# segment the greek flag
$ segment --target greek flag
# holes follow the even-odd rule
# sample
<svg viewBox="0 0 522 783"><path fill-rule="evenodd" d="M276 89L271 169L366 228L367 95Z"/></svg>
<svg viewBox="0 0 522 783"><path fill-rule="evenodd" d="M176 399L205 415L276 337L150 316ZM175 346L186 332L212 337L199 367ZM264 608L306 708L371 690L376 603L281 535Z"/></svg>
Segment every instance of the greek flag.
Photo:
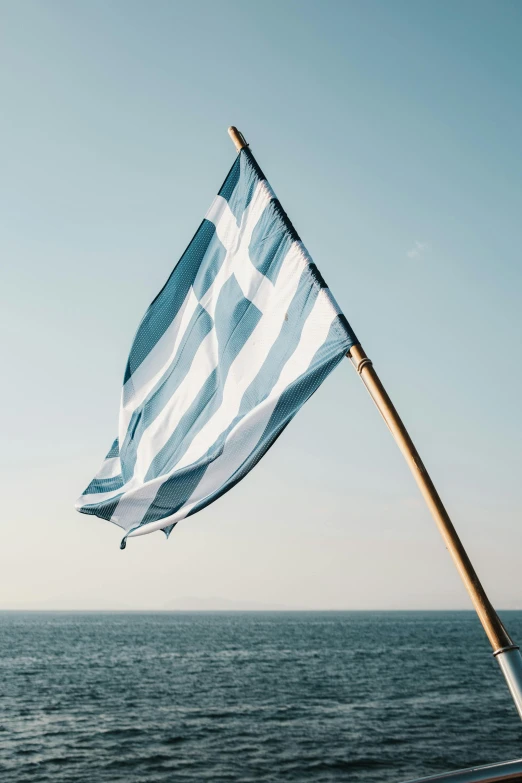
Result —
<svg viewBox="0 0 522 783"><path fill-rule="evenodd" d="M111 521L124 529L123 549L127 538L162 529L168 535L179 521L199 511L229 490L255 466L297 412L357 340L249 149L244 147L238 155L217 197L170 277L145 314L132 345L123 381L118 432L101 468L77 502L77 510Z"/></svg>

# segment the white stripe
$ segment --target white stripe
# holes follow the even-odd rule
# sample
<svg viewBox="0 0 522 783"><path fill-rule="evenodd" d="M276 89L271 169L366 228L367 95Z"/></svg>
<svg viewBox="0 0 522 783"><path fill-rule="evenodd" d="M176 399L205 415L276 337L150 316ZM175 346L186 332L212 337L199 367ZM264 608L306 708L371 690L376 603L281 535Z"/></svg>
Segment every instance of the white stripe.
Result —
<svg viewBox="0 0 522 783"><path fill-rule="evenodd" d="M135 409L143 402L166 371L176 356L179 346L198 304L197 300L192 288L188 292L180 309L171 323L158 342L128 380L122 390L119 425L119 439L120 447L124 443L131 417Z"/></svg>
<svg viewBox="0 0 522 783"><path fill-rule="evenodd" d="M143 432L137 451L133 477L120 489L102 493L83 495L78 502L81 506L112 499L122 492L126 493L118 505L118 517L125 517L128 508L129 512L134 502L133 491L144 487L145 495L143 500L145 510L154 498L158 488L165 479L165 476L159 477L159 482L144 482L145 476L152 461L169 439L177 424L194 399L217 364L217 350L211 343L216 340L215 330L211 330L200 344L189 369L183 380L160 413ZM132 508L132 517L136 519L136 511Z"/></svg>
<svg viewBox="0 0 522 783"><path fill-rule="evenodd" d="M325 291L321 290L315 303L305 323L299 344L285 365L269 397L245 416L231 432L228 437L222 455L211 464L186 504L176 513L166 518L143 525L130 533L129 537L140 536L166 527L186 517L192 508L206 498L216 492L232 477L254 450L265 430L267 425L281 395L288 386L307 370L315 353L326 340L332 323L336 315Z"/></svg>
<svg viewBox="0 0 522 783"><path fill-rule="evenodd" d="M120 439L123 431L125 435L132 412L141 404L174 359L181 341L198 303L192 287L187 293L184 301L175 317L167 329L123 387L122 406L126 413L120 424ZM228 202L220 196L216 196L205 217L210 221L216 223L228 206ZM228 208L230 215L235 223L235 219Z"/></svg>
<svg viewBox="0 0 522 783"><path fill-rule="evenodd" d="M236 219L229 206L228 201L221 197L217 196L206 217L210 222L214 223L216 230L216 235L227 251L233 250L235 239L239 232L239 228Z"/></svg>
<svg viewBox="0 0 522 783"><path fill-rule="evenodd" d="M258 289L255 297L256 305L261 311L273 296L273 285L268 281L268 285L262 285L258 278L266 280L252 264L248 256L248 245L260 215L268 204L269 194L266 187L262 187L263 183L259 183L239 230L227 202L220 207L220 217L216 230L223 244L228 243L227 253L219 271L210 287L200 302L210 316L214 317L219 295L226 281L236 272L240 274L244 287ZM187 375L173 395L167 400L163 409L143 432L138 446L134 477L143 481L154 458L168 441L177 425L217 365L218 361L217 335L214 327L200 344ZM126 433L130 418L129 411L121 413ZM250 276L257 281L249 284L246 278ZM237 239L241 234L241 240L239 244Z"/></svg>
<svg viewBox="0 0 522 783"><path fill-rule="evenodd" d="M227 252L221 267L212 284L199 302L213 318L221 289L233 273L240 285L245 296L250 299L247 293L258 289L265 281L269 282L252 264L248 251L252 235L263 212L268 205L271 198L270 190L261 181L256 188L251 201L241 220L241 226L237 226L236 220L227 202L223 199L216 212L218 218L216 224L216 233Z"/></svg>
<svg viewBox="0 0 522 783"><path fill-rule="evenodd" d="M177 470L199 460L219 436L230 424L238 413L244 393L259 372L280 332L290 305L295 295L306 264L295 242L291 247L281 267L276 286L265 292L267 299L259 302L260 307L265 313L232 363L224 385L221 405L206 424L195 437L186 453L175 466Z"/></svg>
<svg viewBox="0 0 522 783"><path fill-rule="evenodd" d="M221 196L217 195L211 205L204 218L215 224L219 221L224 211L225 207L228 207L228 202Z"/></svg>
<svg viewBox="0 0 522 783"><path fill-rule="evenodd" d="M103 479L115 477L121 474L121 463L119 457L115 457L113 458L107 458L102 465L102 466L96 475L94 479Z"/></svg>
<svg viewBox="0 0 522 783"><path fill-rule="evenodd" d="M76 502L75 507L76 509L93 504L98 504L114 498L123 492L125 492L130 483L125 485L119 489L110 491L103 493L94 493L82 495Z"/></svg>
<svg viewBox="0 0 522 783"><path fill-rule="evenodd" d="M153 460L167 442L181 419L199 393L218 362L217 337L213 328L201 342L190 367L183 380L168 401L160 413L143 432L137 451L137 456L133 477L142 483Z"/></svg>

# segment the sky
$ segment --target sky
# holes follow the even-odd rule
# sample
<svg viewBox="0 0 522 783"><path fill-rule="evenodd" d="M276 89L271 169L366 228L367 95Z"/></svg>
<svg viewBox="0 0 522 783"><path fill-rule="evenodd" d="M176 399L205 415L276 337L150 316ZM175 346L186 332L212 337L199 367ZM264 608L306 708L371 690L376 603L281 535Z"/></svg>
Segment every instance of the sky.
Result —
<svg viewBox="0 0 522 783"><path fill-rule="evenodd" d="M521 365L522 131L522 5L516 0L272 1L257 2L146 0L0 0L0 157L0 332L2 363L0 609L137 609L224 608L340 609L468 609L469 600L401 455L348 360L336 369L247 478L217 502L176 527L168 542L161 532L133 540L120 552L120 528L74 511L74 502L97 470L116 433L119 397L127 354L140 319L194 233L235 158L226 127L239 127L377 370L413 438L495 606L522 609Z"/></svg>

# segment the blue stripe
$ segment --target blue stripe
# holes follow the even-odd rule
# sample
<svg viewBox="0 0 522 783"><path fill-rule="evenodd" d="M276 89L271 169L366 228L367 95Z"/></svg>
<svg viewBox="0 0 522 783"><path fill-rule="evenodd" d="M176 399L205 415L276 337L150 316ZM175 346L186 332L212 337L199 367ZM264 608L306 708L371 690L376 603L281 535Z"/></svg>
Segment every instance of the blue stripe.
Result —
<svg viewBox="0 0 522 783"><path fill-rule="evenodd" d="M266 177L254 157L250 149L247 147L241 150L240 155L243 165L244 166L248 165L249 172L252 172L252 176L259 181L266 181Z"/></svg>
<svg viewBox="0 0 522 783"><path fill-rule="evenodd" d="M116 438L113 443L111 447L111 448L107 454L105 459L107 459L114 458L119 456L119 442L118 438Z"/></svg>
<svg viewBox="0 0 522 783"><path fill-rule="evenodd" d="M334 355L326 361L324 355L321 362L318 357L324 354L322 345L313 360L309 369L303 374L283 392L262 436L249 456L228 480L224 483L220 489L193 507L186 516L188 517L198 512L219 498L231 489L250 472L274 443L302 406L318 388L324 380L343 358L345 353ZM337 330L333 328L336 335Z"/></svg>
<svg viewBox="0 0 522 783"><path fill-rule="evenodd" d="M109 522L120 500L124 493L121 493L113 499L100 502L96 504L91 504L83 506L79 509L80 512L88 515L94 515Z"/></svg>
<svg viewBox="0 0 522 783"><path fill-rule="evenodd" d="M240 155L238 155L235 160L223 184L217 194L229 202L232 194L238 183L241 172L241 168Z"/></svg>
<svg viewBox="0 0 522 783"><path fill-rule="evenodd" d="M239 412L238 419L262 402L269 395L278 379L282 369L299 344L304 326L316 302L319 290L316 286L310 284L310 279L306 268L302 274L297 290L289 306L279 334L268 354L260 370L244 394Z"/></svg>
<svg viewBox="0 0 522 783"><path fill-rule="evenodd" d="M272 432L279 433L284 426L291 420L302 406L318 388L328 375L343 358L349 347L349 341L345 335L340 340L338 317L336 317L332 323L326 340L317 351L305 372L284 390L276 406L261 438L260 443L270 438Z"/></svg>
<svg viewBox="0 0 522 783"><path fill-rule="evenodd" d="M138 448L143 434L146 429L163 409L184 379L189 370L195 355L202 341L211 330L213 325L212 319L206 310L198 305L189 325L176 356L169 368L143 403L133 412L126 437L121 449L122 472L126 483L133 476Z"/></svg>
<svg viewBox="0 0 522 783"><path fill-rule="evenodd" d="M257 325L262 315L261 311L249 300L244 297L235 277L231 276L222 289L219 296L214 317L217 342L217 368L210 376L177 426L170 438L151 464L145 480L149 480L161 474L168 473L188 449L193 439L208 421L221 404L223 396L223 391L230 367Z"/></svg>
<svg viewBox="0 0 522 783"><path fill-rule="evenodd" d="M200 226L194 238L170 276L167 282L148 309L139 327L130 352L124 378L124 385L137 369L168 328L177 314L194 282L201 262L215 231L215 225L205 219Z"/></svg>
<svg viewBox="0 0 522 783"><path fill-rule="evenodd" d="M106 479L100 479L95 477L84 491L83 495L99 493L116 489L117 489L124 484L121 473L118 476ZM115 458L119 456L119 441L117 437L113 442L113 443L106 456L104 462L109 459ZM104 482L113 482L114 485L105 484ZM117 481L121 479L121 483L118 487Z"/></svg>
<svg viewBox="0 0 522 783"><path fill-rule="evenodd" d="M346 318L341 312L338 317L339 329L340 332L347 335L349 340L349 345L348 350L355 345L360 344L354 332Z"/></svg>
<svg viewBox="0 0 522 783"><path fill-rule="evenodd" d="M219 271L226 256L226 252L225 248L217 236L215 224L209 221L205 221L210 226L212 226L212 235L208 242L207 248L200 265L197 277L194 281L193 287L196 297L200 300L208 290L213 282Z"/></svg>
<svg viewBox="0 0 522 783"><path fill-rule="evenodd" d="M250 204L256 188L259 183L259 179L255 170L251 164L249 157L243 150L238 157L240 168L240 177L235 188L227 199L229 207L236 219L236 223L240 225L243 214Z"/></svg>
<svg viewBox="0 0 522 783"><path fill-rule="evenodd" d="M84 492L85 495L108 492L121 488L124 484L123 478L121 474L114 477L99 479L96 478L92 481Z"/></svg>
<svg viewBox="0 0 522 783"><path fill-rule="evenodd" d="M246 390L242 398L239 411L237 415L209 448L207 456L221 451L228 436L232 430L246 414L262 402L269 395L278 379L282 368L297 346L299 342L305 322L313 307L320 289L312 283L309 272L305 269L301 275L301 279L288 310L279 334L257 374Z"/></svg>
<svg viewBox="0 0 522 783"><path fill-rule="evenodd" d="M249 248L249 255L253 265L275 285L279 271L284 260L293 243L293 239L286 231L284 225L278 218L274 202L272 200L264 210L253 232Z"/></svg>
<svg viewBox="0 0 522 783"><path fill-rule="evenodd" d="M213 460L206 459L179 471L163 483L143 518L138 526L159 520L177 512L185 504L196 488L203 477L209 465Z"/></svg>

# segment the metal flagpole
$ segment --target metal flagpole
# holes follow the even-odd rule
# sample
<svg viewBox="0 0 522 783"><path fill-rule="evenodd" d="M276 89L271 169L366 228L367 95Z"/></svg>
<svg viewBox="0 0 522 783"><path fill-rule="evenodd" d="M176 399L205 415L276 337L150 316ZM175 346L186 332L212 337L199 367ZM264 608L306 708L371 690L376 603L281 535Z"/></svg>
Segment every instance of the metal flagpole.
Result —
<svg viewBox="0 0 522 783"><path fill-rule="evenodd" d="M365 385L407 462L441 534L472 601L474 607L493 649L493 654L499 663L520 716L522 719L522 657L519 647L514 643L488 598L459 537L427 471L407 431L380 380L372 364L360 344L352 347L347 355ZM233 125L228 132L238 152L248 145L244 137Z"/></svg>

